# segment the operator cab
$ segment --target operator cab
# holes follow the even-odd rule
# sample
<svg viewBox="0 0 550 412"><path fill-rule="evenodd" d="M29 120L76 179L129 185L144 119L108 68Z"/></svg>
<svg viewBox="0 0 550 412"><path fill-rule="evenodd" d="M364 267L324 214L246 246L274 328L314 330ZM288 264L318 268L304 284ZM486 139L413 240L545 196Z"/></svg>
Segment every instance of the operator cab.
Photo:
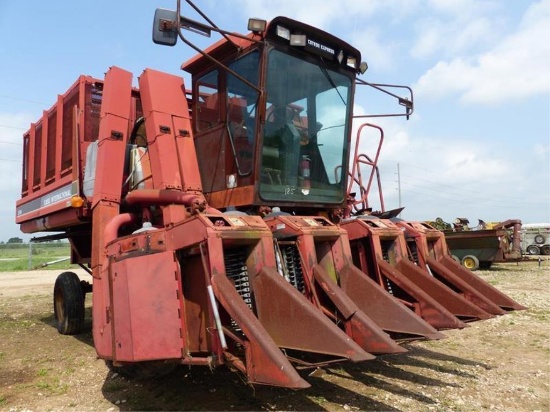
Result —
<svg viewBox="0 0 550 412"><path fill-rule="evenodd" d="M203 189L211 206L222 209L234 207L246 212L253 206L278 206L287 211L313 211L319 208L338 208L345 202L355 76L359 72L360 52L340 39L318 29L285 17L277 17L262 31L239 37L228 36L204 51L206 55L200 54L182 65L182 69L191 74L193 91L192 112L195 143L201 172ZM209 56L213 57L230 70L212 61Z"/></svg>

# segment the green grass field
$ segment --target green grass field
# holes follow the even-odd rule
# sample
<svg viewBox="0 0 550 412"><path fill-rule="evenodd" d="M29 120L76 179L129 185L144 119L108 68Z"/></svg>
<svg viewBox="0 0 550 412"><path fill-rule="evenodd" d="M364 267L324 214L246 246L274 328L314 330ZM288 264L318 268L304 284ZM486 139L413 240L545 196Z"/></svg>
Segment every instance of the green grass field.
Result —
<svg viewBox="0 0 550 412"><path fill-rule="evenodd" d="M0 245L0 271L22 271L41 268L42 269L67 269L73 267L68 260L45 266L46 263L56 261L56 260L70 257L70 247L68 243L62 242L53 242L51 243L34 243L29 246L29 244L4 244Z"/></svg>

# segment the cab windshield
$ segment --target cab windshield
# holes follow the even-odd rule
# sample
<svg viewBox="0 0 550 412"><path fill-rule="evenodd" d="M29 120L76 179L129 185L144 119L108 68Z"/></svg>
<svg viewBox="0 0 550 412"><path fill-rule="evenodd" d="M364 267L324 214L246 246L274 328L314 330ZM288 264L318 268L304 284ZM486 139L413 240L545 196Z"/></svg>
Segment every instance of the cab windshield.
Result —
<svg viewBox="0 0 550 412"><path fill-rule="evenodd" d="M266 115L263 138L260 184L260 195L262 199L271 201L317 203L340 203L344 200L345 183L348 124L351 96L352 81L350 77L327 68L320 56L315 64L289 55L275 49L270 51L268 59L266 88L267 92Z"/></svg>

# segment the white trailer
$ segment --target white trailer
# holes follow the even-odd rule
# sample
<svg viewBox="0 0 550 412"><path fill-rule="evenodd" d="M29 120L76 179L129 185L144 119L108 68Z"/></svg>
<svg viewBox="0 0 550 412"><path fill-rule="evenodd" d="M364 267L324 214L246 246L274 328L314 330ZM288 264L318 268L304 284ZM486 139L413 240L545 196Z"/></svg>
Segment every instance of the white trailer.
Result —
<svg viewBox="0 0 550 412"><path fill-rule="evenodd" d="M530 224L523 224L521 230L521 239L522 253L530 255L550 255L550 223L534 223Z"/></svg>

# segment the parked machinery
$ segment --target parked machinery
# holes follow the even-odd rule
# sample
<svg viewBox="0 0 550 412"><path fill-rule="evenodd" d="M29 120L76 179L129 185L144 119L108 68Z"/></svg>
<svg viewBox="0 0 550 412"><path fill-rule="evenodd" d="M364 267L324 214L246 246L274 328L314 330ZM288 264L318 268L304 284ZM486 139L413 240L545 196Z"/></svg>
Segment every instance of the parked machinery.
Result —
<svg viewBox="0 0 550 412"><path fill-rule="evenodd" d="M522 252L521 247L521 237L522 221L515 219L502 222L492 222L488 223L478 218L478 225L474 227L469 227L469 220L465 218L457 218L452 225L445 222L439 217L433 222L426 222L443 231L447 244L454 259L468 269L472 270L483 269L489 269L493 263L517 261L521 259Z"/></svg>
<svg viewBox="0 0 550 412"><path fill-rule="evenodd" d="M181 78L147 68L139 77L139 88L132 87L132 73L113 66L102 80L81 76L24 136L22 196L18 203L16 220L24 233L61 232L40 239L69 238L73 261L89 271L93 284L81 282L73 272L60 274L54 288L54 307L59 331L66 335L81 331L84 313L83 293L93 291L93 337L98 355L122 373L154 375L167 372L178 364L216 366L225 365L246 375L249 382L299 389L310 386L296 371L345 361L373 360L373 354L405 352L400 342L444 337L437 329L464 327L464 322L494 316L443 283L431 281L411 263L399 231L394 249L401 260L392 262L386 242L375 229L358 237L350 227L367 222L353 204L366 202L372 178L364 186L357 164L366 163L377 169L375 160L355 154L348 169L352 144L353 99L356 86L371 87L395 97L405 112L391 115L409 116L414 108L410 88L369 83L356 78L368 68L355 48L328 33L285 17L277 17L269 23L251 18L248 36L231 33L181 16L179 0L176 12L158 9L154 18L153 41L173 46L178 38L200 52L181 67L192 75L191 90L187 90ZM182 27L204 34L217 31L224 37L203 52L183 35ZM361 199L355 201L350 188L357 182ZM398 97L391 88L410 91L409 98ZM355 241L375 253L358 253Z"/></svg>

